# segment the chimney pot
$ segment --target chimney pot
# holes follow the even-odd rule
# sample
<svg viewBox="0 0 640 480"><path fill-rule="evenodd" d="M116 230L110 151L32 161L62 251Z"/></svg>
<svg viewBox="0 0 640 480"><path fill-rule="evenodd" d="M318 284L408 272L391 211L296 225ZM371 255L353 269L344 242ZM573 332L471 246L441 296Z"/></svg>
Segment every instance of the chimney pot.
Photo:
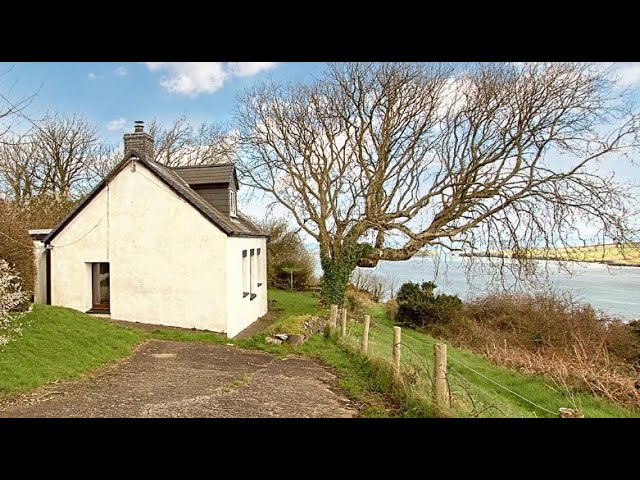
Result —
<svg viewBox="0 0 640 480"><path fill-rule="evenodd" d="M146 156L151 159L155 158L154 140L148 133L144 132L144 121L134 121L134 133L126 133L124 136L124 151L125 155L134 150Z"/></svg>

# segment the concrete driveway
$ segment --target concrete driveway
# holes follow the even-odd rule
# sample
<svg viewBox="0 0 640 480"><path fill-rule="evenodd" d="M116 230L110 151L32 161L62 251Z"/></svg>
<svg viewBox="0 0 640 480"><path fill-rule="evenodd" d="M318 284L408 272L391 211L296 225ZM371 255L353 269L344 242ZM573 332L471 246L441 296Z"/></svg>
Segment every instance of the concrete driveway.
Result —
<svg viewBox="0 0 640 480"><path fill-rule="evenodd" d="M282 359L260 352L244 350L236 347L196 343L150 340L141 345L131 357L82 380L52 384L0 404L0 417L353 417L358 412L336 385L336 377L325 368L307 359L292 357Z"/></svg>

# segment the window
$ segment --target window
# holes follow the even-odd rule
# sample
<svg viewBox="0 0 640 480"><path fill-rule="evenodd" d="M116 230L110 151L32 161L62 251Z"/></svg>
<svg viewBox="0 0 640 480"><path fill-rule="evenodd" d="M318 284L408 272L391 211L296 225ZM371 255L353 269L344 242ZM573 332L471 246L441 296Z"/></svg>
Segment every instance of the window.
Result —
<svg viewBox="0 0 640 480"><path fill-rule="evenodd" d="M248 261L247 250L242 250L242 278L243 298L249 295L248 276L248 267L247 265Z"/></svg>
<svg viewBox="0 0 640 480"><path fill-rule="evenodd" d="M237 204L236 193L234 190L230 190L230 215L234 217L238 216L237 215Z"/></svg>
<svg viewBox="0 0 640 480"><path fill-rule="evenodd" d="M258 281L257 286L259 287L262 285L263 271L261 259L261 250L262 249L258 248L256 257L257 263L257 279Z"/></svg>
<svg viewBox="0 0 640 480"><path fill-rule="evenodd" d="M92 263L92 302L93 310L108 312L110 309L110 272L109 263Z"/></svg>
<svg viewBox="0 0 640 480"><path fill-rule="evenodd" d="M255 292L255 274L256 270L255 265L255 249L250 249L250 260L249 264L250 276L250 300L253 300L257 296Z"/></svg>

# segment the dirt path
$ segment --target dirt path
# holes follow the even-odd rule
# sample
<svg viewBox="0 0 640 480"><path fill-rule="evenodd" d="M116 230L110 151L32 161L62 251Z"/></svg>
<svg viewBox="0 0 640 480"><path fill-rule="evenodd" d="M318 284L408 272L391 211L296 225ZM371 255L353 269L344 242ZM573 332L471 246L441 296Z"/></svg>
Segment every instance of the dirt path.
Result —
<svg viewBox="0 0 640 480"><path fill-rule="evenodd" d="M131 357L86 379L49 385L0 405L0 417L352 417L358 413L336 385L336 377L321 366L309 360L296 357L280 359L265 353L245 350L236 347L171 341L151 340L142 345Z"/></svg>

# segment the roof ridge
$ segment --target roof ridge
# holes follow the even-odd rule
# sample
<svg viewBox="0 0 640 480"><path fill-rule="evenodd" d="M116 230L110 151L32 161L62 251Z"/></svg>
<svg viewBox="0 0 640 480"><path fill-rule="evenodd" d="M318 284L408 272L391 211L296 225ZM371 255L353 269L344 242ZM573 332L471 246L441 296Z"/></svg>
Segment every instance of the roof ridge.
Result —
<svg viewBox="0 0 640 480"><path fill-rule="evenodd" d="M226 166L235 166L235 162L229 161L231 162L220 163L201 165L180 165L173 167L167 167L173 170L191 168L208 168Z"/></svg>
<svg viewBox="0 0 640 480"><path fill-rule="evenodd" d="M59 222L42 241L48 243L96 196L125 166L128 160L135 157L160 179L166 183L169 187L227 235L266 236L259 228L256 232L237 230L234 223L192 189L187 182L169 167L136 150L130 150L124 157L92 190L86 197Z"/></svg>

